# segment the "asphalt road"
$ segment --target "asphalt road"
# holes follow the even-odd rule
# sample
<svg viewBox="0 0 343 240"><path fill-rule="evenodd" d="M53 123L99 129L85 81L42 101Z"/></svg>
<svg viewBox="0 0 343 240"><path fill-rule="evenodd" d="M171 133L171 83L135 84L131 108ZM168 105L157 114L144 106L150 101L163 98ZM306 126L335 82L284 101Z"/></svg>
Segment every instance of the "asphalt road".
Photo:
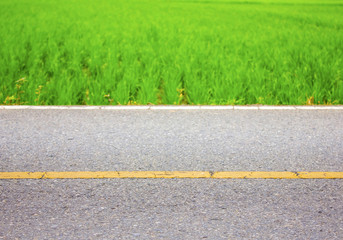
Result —
<svg viewBox="0 0 343 240"><path fill-rule="evenodd" d="M137 170L156 171L174 171L178 170L199 171L343 171L343 110L337 110L179 110L0 110L0 172L23 171L131 171ZM278 179L72 179L41 179L25 180L0 180L0 239L245 239L343 239L343 179Z"/></svg>

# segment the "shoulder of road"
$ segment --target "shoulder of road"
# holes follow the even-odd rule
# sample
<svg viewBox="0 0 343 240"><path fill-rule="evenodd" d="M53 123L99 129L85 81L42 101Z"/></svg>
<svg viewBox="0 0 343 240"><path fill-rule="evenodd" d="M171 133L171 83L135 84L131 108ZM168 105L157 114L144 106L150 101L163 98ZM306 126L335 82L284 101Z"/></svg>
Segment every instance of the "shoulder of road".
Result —
<svg viewBox="0 0 343 240"><path fill-rule="evenodd" d="M343 110L343 105L279 105L228 105L122 105L100 106L44 106L22 105L0 105L0 110L23 110L27 109L34 110L91 110Z"/></svg>

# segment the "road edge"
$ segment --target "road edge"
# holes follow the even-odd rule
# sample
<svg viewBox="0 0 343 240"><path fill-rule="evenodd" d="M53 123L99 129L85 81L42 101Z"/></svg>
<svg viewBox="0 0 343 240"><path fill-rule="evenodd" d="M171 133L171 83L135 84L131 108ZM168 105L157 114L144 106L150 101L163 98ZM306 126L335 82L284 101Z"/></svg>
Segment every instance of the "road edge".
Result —
<svg viewBox="0 0 343 240"><path fill-rule="evenodd" d="M127 105L105 106L79 106L75 105L65 106L45 106L23 105L0 105L0 110L343 110L343 105L335 105L337 106L329 105L287 105L283 106L267 105Z"/></svg>

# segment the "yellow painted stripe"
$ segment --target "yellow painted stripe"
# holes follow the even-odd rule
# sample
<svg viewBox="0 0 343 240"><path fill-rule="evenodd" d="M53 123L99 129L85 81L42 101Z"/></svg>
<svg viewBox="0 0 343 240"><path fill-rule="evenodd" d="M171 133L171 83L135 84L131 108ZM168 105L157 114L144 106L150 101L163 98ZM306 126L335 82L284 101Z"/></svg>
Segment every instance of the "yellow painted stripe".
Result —
<svg viewBox="0 0 343 240"><path fill-rule="evenodd" d="M297 179L343 179L343 172L256 172L220 172L198 171L76 171L74 172L0 172L0 179L89 179L112 178L195 178L193 179L201 178L224 179Z"/></svg>

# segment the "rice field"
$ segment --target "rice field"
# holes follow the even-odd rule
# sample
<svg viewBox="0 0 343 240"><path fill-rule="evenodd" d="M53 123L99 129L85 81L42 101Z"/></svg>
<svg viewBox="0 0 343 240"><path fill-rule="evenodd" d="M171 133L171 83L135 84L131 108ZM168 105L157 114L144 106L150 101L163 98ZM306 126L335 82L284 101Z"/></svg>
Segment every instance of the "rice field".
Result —
<svg viewBox="0 0 343 240"><path fill-rule="evenodd" d="M0 0L0 104L59 105L160 104L273 104L277 105L322 104L343 104L343 0L135 0Z"/></svg>

